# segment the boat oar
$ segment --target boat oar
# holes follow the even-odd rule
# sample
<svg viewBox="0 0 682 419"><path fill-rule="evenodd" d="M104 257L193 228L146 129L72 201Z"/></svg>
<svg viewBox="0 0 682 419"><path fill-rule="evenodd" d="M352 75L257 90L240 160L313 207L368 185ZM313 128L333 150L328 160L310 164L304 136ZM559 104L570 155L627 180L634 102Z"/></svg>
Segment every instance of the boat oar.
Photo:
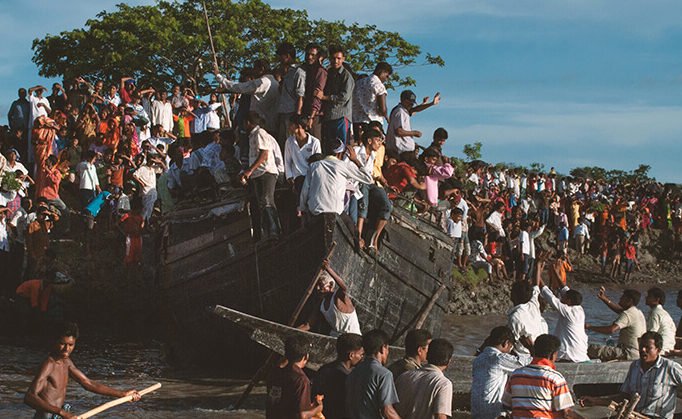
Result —
<svg viewBox="0 0 682 419"><path fill-rule="evenodd" d="M259 369L253 377L240 397L234 406L234 409L239 409L243 403L248 397L256 383L261 380L272 367L277 355L275 352L271 352L264 364ZM299 302L292 315L287 326L294 326L304 307L315 289L319 276L324 268L324 262L322 262L307 289L305 294ZM337 243L333 241L324 260L328 260L331 256Z"/></svg>
<svg viewBox="0 0 682 419"><path fill-rule="evenodd" d="M202 1L202 5L209 38L212 53L214 62L216 67L218 66L217 54L216 53L213 38L206 7L205 1ZM225 114L224 120L227 128L231 128L231 123L228 110L227 104L224 95L220 93L221 100Z"/></svg>
<svg viewBox="0 0 682 419"><path fill-rule="evenodd" d="M116 406L129 402L133 401L133 396L132 395L119 398L106 403L98 407L88 411L76 417L79 419L86 419L109 409ZM154 391L158 389L162 386L161 383L157 383L149 387L138 392L140 396L143 396Z"/></svg>

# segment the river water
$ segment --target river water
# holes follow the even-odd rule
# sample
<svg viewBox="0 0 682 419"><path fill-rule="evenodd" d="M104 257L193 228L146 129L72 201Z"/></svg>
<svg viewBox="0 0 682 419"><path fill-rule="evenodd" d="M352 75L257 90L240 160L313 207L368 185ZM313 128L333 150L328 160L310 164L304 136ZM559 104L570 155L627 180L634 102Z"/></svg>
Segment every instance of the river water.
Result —
<svg viewBox="0 0 682 419"><path fill-rule="evenodd" d="M164 363L162 343L150 339L136 342L93 336L83 336L78 342L72 357L76 365L90 377L117 388L144 388L160 381L164 387L137 403L129 403L115 408L100 416L112 418L134 417L155 418L263 418L264 389L258 386L245 405L245 410L235 411L229 410L245 386L247 379L226 379L227 373L223 371L178 370ZM22 403L23 395L37 369L47 353L45 346L35 339L25 338L13 339L0 337L0 418L32 418L32 411ZM443 335L455 345L457 354L471 355L493 327L507 323L505 313L480 316L449 316L444 322ZM609 324L616 316L596 298L597 287L582 285L577 288L583 293L587 321L593 324ZM84 412L109 400L85 391L72 382L67 392L67 401L74 406L76 412ZM682 313L675 305L677 289L668 289L666 308L676 321ZM613 286L606 289L612 301L619 298L622 287ZM556 323L556 313L547 311L544 315L552 332ZM603 342L609 337L601 335L590 335L590 341ZM642 300L640 308L647 312ZM642 292L648 287L638 287Z"/></svg>

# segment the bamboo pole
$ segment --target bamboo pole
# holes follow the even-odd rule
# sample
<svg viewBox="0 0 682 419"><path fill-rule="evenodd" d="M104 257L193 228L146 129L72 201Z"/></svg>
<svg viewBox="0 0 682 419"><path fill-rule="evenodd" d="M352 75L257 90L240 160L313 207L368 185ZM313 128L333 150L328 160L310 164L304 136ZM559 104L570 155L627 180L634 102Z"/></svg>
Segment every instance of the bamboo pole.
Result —
<svg viewBox="0 0 682 419"><path fill-rule="evenodd" d="M212 33L209 21L205 1L202 1L202 5L209 38L212 53L215 66L217 67L218 65L217 55L215 49ZM220 96L223 107L225 113L224 117L224 121L227 128L231 128L231 121L229 115L227 104L224 96L221 92Z"/></svg>
<svg viewBox="0 0 682 419"><path fill-rule="evenodd" d="M106 403L96 408L90 410L82 414L77 417L79 419L86 419L109 409L116 406L133 401L133 396L131 395L119 398ZM139 395L143 396L158 389L162 387L161 383L157 383L147 388L139 391Z"/></svg>

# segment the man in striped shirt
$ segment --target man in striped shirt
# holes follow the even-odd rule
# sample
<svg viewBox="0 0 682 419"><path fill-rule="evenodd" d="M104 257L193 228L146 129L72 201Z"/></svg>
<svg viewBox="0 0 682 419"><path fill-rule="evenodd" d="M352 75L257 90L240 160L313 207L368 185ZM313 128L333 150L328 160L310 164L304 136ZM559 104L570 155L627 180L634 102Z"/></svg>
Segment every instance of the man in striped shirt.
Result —
<svg viewBox="0 0 682 419"><path fill-rule="evenodd" d="M574 403L567 384L562 374L556 371L554 363L557 359L557 354L560 347L560 340L553 335L545 334L538 337L534 343L534 357L532 362L527 366L520 368L513 372L507 383L502 401L503 405L507 410L511 410L511 416L516 419L529 418L582 418L572 410Z"/></svg>

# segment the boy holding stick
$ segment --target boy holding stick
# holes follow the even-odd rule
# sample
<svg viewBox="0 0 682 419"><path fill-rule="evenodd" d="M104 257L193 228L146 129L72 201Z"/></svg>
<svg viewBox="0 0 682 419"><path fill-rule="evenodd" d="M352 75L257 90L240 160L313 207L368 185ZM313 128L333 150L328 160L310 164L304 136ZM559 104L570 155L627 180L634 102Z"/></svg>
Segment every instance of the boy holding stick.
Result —
<svg viewBox="0 0 682 419"><path fill-rule="evenodd" d="M38 374L34 379L25 395L24 402L37 411L33 419L54 419L61 418L68 419L78 417L69 411L70 407L64 404L69 376L73 378L86 390L99 394L114 397L132 396L134 401L140 400L140 394L135 390L121 391L91 380L82 372L76 368L70 357L79 334L78 327L75 323L66 322L61 330L53 348L48 357L43 363Z"/></svg>

